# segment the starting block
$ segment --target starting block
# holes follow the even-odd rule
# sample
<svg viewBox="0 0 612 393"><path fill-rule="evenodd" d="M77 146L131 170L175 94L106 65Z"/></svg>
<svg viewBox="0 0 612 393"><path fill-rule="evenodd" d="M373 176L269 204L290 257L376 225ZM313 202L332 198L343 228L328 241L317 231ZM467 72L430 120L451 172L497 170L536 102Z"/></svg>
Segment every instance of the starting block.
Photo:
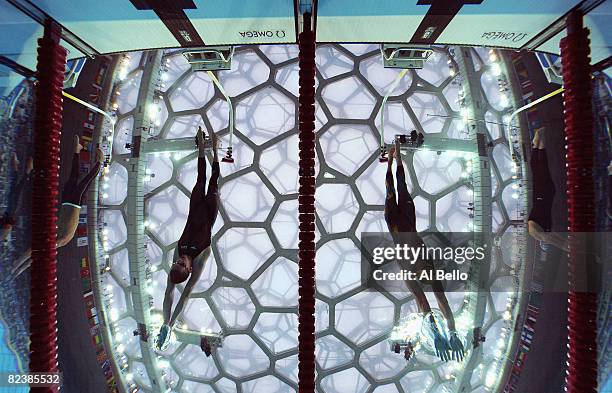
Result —
<svg viewBox="0 0 612 393"><path fill-rule="evenodd" d="M424 134L416 131L417 130L412 130L409 135L403 134L396 134L394 138L400 142L400 148L405 149L416 149L422 146L425 141Z"/></svg>
<svg viewBox="0 0 612 393"><path fill-rule="evenodd" d="M226 334L223 332L198 331L175 328L174 332L176 339L180 342L199 346L208 358L217 348L221 348Z"/></svg>
<svg viewBox="0 0 612 393"><path fill-rule="evenodd" d="M415 150L421 147L425 142L424 134L420 133L413 129L409 135L403 134L396 134L394 139L400 141L400 149L405 150ZM387 146L383 145L380 148L379 162L384 163L388 162L389 159L388 154L388 150Z"/></svg>
<svg viewBox="0 0 612 393"><path fill-rule="evenodd" d="M149 154L155 153L190 152L198 148L198 144L197 137L185 137L170 139L164 139L156 137L149 138L142 150L144 153ZM206 136L204 142L204 146L205 150L212 150L212 140ZM126 145L126 148L131 148L131 145ZM221 142L217 148L221 148Z"/></svg>
<svg viewBox="0 0 612 393"><path fill-rule="evenodd" d="M204 135L204 146L203 146L205 150L212 150L213 144L212 145L212 140L206 135ZM197 137L197 136L194 137L195 143L195 147L198 148L199 148L199 143Z"/></svg>
<svg viewBox="0 0 612 393"><path fill-rule="evenodd" d="M224 336L222 333L204 333L200 335L200 348L208 358L212 353L213 349L216 349L222 347Z"/></svg>
<svg viewBox="0 0 612 393"><path fill-rule="evenodd" d="M230 70L234 51L234 48L230 46L218 46L216 47L208 47L183 51L182 54L187 60L194 72L203 71Z"/></svg>
<svg viewBox="0 0 612 393"><path fill-rule="evenodd" d="M382 54L383 64L385 68L418 69L422 69L426 61L434 51L429 46L400 44L382 44L380 49Z"/></svg>
<svg viewBox="0 0 612 393"><path fill-rule="evenodd" d="M410 360L417 352L424 351L431 354L435 354L434 337L432 326L434 324L440 327L445 325L445 320L439 310L434 310L425 315L422 313L412 313L405 316L400 321L392 330L388 340L391 352L399 354L403 351L405 360ZM430 320L428 316L433 316L433 321Z"/></svg>
<svg viewBox="0 0 612 393"><path fill-rule="evenodd" d="M421 330L423 322L423 315L420 313L412 313L402 318L400 321L392 330L388 340L391 352L399 354L403 352L405 360L410 360L421 346L420 344L421 338Z"/></svg>
<svg viewBox="0 0 612 393"><path fill-rule="evenodd" d="M410 340L398 340L390 343L392 347L392 352L399 354L403 349L404 357L407 361L411 359L415 353L415 348L413 344Z"/></svg>

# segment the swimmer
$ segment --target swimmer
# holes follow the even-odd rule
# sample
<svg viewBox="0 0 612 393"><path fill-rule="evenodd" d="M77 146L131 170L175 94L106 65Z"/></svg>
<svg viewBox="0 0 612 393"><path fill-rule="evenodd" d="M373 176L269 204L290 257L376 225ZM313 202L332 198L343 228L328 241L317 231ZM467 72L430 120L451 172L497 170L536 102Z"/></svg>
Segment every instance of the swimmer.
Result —
<svg viewBox="0 0 612 393"><path fill-rule="evenodd" d="M400 153L400 140L396 139L395 146L390 149L386 175L386 192L384 216L390 232L395 242L407 243L411 247L423 247L423 241L417 233L416 224L416 214L414 202L408 190L402 161ZM436 280L431 281L432 288L441 311L447 322L449 341L442 335L436 323L426 296L419 282L407 279L406 284L416 300L420 312L426 316L425 322L429 324L434 336L434 344L437 356L444 361L452 359L462 360L464 356L464 347L456 332L455 321L441 282ZM433 269L433 263L429 261L418 261L408 267L418 274L425 269ZM395 156L397 160L396 176L398 189L396 194L392 170L392 164Z"/></svg>
<svg viewBox="0 0 612 393"><path fill-rule="evenodd" d="M174 253L172 266L168 275L163 304L163 324L160 329L157 341L157 349L164 350L169 346L170 333L177 319L181 313L195 285L200 278L211 253L211 246L212 228L218 214L218 180L220 172L217 149L218 141L214 132L210 130L209 135L213 145L213 154L212 171L207 191L205 193L206 171L205 144L202 130L199 126L197 134L199 152L198 159L198 174L196 183L191 193L189 213L185 226ZM176 306L172 312L174 292L176 285L187 281ZM207 355L211 354L209 347Z"/></svg>
<svg viewBox="0 0 612 393"><path fill-rule="evenodd" d="M545 129L541 128L536 130L532 144L532 148L530 162L533 182L532 207L528 219L528 233L535 239L543 243L551 244L560 249L565 251L569 251L568 242L564 237L556 233L552 233L552 204L556 193L555 186L550 173L545 145L544 130Z"/></svg>
<svg viewBox="0 0 612 393"><path fill-rule="evenodd" d="M84 178L79 180L79 170L80 164L79 155L83 147L80 143L79 137L75 134L74 141L74 152L72 160L72 166L69 179L64 186L62 192L61 205L57 222L57 248L62 247L68 244L73 238L79 222L79 216L81 208L85 198L86 192L91 184L98 174L104 160L104 154L100 148L97 149L96 156L96 162ZM29 268L31 264L31 256L32 250L28 249L15 263L12 270L14 276L17 276Z"/></svg>

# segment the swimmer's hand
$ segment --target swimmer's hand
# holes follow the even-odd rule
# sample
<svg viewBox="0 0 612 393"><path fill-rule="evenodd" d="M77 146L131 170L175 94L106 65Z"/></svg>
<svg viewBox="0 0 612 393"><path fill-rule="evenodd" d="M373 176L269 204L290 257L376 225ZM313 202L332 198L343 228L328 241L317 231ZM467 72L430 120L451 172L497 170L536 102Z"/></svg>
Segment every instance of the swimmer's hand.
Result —
<svg viewBox="0 0 612 393"><path fill-rule="evenodd" d="M450 347L446 339L441 335L439 331L434 332L434 343L436 354L441 360L446 362L450 360Z"/></svg>
<svg viewBox="0 0 612 393"><path fill-rule="evenodd" d="M169 325L163 324L160 329L160 331L157 340L156 346L158 350L164 351L168 348L170 341L170 337L171 329Z"/></svg>
<svg viewBox="0 0 612 393"><path fill-rule="evenodd" d="M434 345L437 357L439 357L443 361L450 361L450 345L446 339L441 333L432 315L430 313L429 318L429 326L434 338Z"/></svg>
<svg viewBox="0 0 612 393"><path fill-rule="evenodd" d="M461 362L465 356L465 352L464 347L462 342L457 335L456 331L450 331L450 337L449 341L450 349L452 353L452 359Z"/></svg>

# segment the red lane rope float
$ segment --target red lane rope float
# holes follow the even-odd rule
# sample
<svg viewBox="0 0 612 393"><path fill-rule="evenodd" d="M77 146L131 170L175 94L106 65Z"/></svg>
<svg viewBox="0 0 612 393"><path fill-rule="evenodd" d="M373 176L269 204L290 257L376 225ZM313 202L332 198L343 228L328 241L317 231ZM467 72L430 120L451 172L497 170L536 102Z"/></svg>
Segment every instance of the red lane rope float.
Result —
<svg viewBox="0 0 612 393"><path fill-rule="evenodd" d="M30 306L30 353L29 366L30 372L58 372L57 347L57 317L56 218L59 183L59 150L62 120L62 92L67 51L59 45L60 30L58 25L48 22L45 26L44 36L38 40L37 77L34 130L34 174L32 204L32 256ZM51 387L32 387L30 392L59 392L59 386L55 385Z"/></svg>
<svg viewBox="0 0 612 393"><path fill-rule="evenodd" d="M299 216L298 273L299 295L298 310L299 318L298 333L298 353L299 367L298 376L299 380L298 385L299 393L314 393L315 389L315 243L315 159L315 36L311 28L311 15L307 12L304 16L304 31L298 35L299 53L299 199Z"/></svg>
<svg viewBox="0 0 612 393"><path fill-rule="evenodd" d="M560 41L564 90L565 129L567 144L567 191L569 232L596 232L596 224L594 165L594 142L592 106L592 92L590 72L590 49L589 30L583 27L581 14L574 12L567 18L567 37ZM569 269L568 317L568 353L566 385L568 393L595 393L597 389L597 293L589 293L578 287L585 262L590 263L574 251L570 254ZM572 238L571 250L581 241Z"/></svg>

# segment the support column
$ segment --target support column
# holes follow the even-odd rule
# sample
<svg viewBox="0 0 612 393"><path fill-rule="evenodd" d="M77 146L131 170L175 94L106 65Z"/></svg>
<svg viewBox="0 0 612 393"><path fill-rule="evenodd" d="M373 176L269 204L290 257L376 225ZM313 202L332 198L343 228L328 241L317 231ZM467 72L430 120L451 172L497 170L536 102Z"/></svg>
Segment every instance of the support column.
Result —
<svg viewBox="0 0 612 393"><path fill-rule="evenodd" d="M100 323L100 331L102 338L103 344L109 354L112 369L115 380L116 393L128 393L124 372L123 374L119 365L119 356L112 350L113 344L111 326L113 323L107 314L104 306L101 271L102 261L106 253L99 243L98 232L100 230L98 213L101 210L98 204L99 190L99 182L95 181L90 185L87 195L87 229L89 250L88 254L91 264L90 272L94 298L98 312ZM110 103L114 78L115 70L119 61L120 56L115 56L110 62L109 69L105 78L100 98L99 105L100 108L108 108ZM99 144L102 140L101 135L108 121L106 117L98 115L95 127L95 132L94 141Z"/></svg>
<svg viewBox="0 0 612 393"><path fill-rule="evenodd" d="M487 145L487 133L485 119L486 102L482 92L480 77L476 71L471 53L472 49L465 47L455 47L456 59L462 80L466 108L471 112L467 124L469 135L469 139L476 149L472 159L473 165L472 181L474 196L474 217L473 221L474 247L485 247L485 261L490 262L491 258L492 210L492 194L490 162ZM485 314L487 305L488 281L490 270L490 263L473 263L470 267L470 277L467 287L469 303L466 310L472 317L474 327L483 327ZM476 349L472 349L465 360L463 369L458 373L455 383L455 391L459 392L468 390L473 372L482 359L482 345ZM471 345L469 339L467 345Z"/></svg>
<svg viewBox="0 0 612 393"><path fill-rule="evenodd" d="M30 372L58 372L57 327L57 257L56 243L57 231L56 224L57 203L59 192L59 157L62 120L62 91L67 51L59 45L61 28L50 20L45 25L44 36L38 40L38 56L37 67L38 81L35 94L36 98L34 148L34 172L32 204L32 253L30 311L30 357L29 368ZM32 387L31 392L59 392L59 386L49 387Z"/></svg>
<svg viewBox="0 0 612 393"><path fill-rule="evenodd" d="M135 110L131 147L131 155L127 163L128 177L127 206L127 241L129 262L131 298L136 321L139 325L142 360L152 385L151 391L155 393L166 392L167 388L158 367L156 355L152 346L155 332L150 331L151 319L149 296L147 291L148 283L147 262L144 248L145 242L144 213L144 179L147 160L145 149L148 137L148 131L151 125L150 116L150 107L153 103L156 82L158 78L162 55L160 50L145 52L146 62Z"/></svg>
<svg viewBox="0 0 612 393"><path fill-rule="evenodd" d="M588 271L594 261L579 255L576 249L577 241L588 240L583 236L572 237L571 233L596 232L594 161L594 141L592 101L592 90L590 70L590 49L589 30L583 27L583 16L579 11L575 11L566 19L567 35L560 42L564 85L564 114L567 151L567 193L569 230L572 242L569 263L568 326L568 365L566 381L568 393L596 393L597 386L597 294L579 288L579 272Z"/></svg>
<svg viewBox="0 0 612 393"><path fill-rule="evenodd" d="M298 358L299 362L298 383L299 393L314 393L315 387L315 271L315 132L315 36L312 30L312 21L311 14L304 13L304 30L298 36L299 48L299 201L299 242L298 249L299 301L298 306L299 314Z"/></svg>

